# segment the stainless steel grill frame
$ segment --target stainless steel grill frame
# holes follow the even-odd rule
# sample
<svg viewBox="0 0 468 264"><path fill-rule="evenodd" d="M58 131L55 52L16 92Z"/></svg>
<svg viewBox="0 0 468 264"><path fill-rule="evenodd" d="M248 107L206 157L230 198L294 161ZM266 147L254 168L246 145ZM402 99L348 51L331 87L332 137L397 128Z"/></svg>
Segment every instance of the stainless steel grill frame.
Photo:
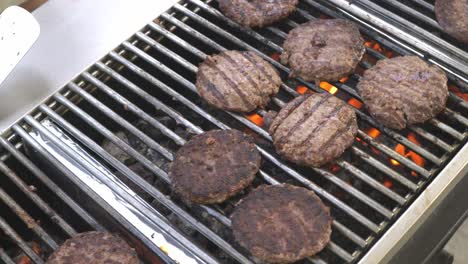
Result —
<svg viewBox="0 0 468 264"><path fill-rule="evenodd" d="M45 118L52 120L117 171L123 174L232 258L242 263L255 261L192 215L153 186L146 182L104 150L87 131L71 122L67 115L71 114L101 137L109 140L124 150L147 169L168 184L169 180L167 173L118 137L113 131L100 121L101 116L111 120L156 151L170 163L175 150L164 146L150 137L122 114L121 108L159 130L169 140L181 147L187 140L143 110L130 93L175 120L180 125L196 134L203 133L199 121L187 116L189 111L214 127L226 129L232 126L241 129L249 129L268 142L272 140L265 130L239 114L225 113L227 117L217 118L216 113L197 104L194 99L196 95L193 76L197 70L196 64L204 59L207 54L206 50L221 51L232 47L255 51L278 68L284 76L291 70L272 59L262 48L279 53L283 50L279 42L288 33L283 29L296 26L300 21L314 19L317 13L331 16L352 18L347 12L323 2L302 1L296 14L280 25L275 25L260 31L241 28L218 12L211 1L188 0L180 3L126 41L25 117L1 138L0 143L5 151L3 161L15 157L78 212L95 230L104 228L62 191L31 161L19 150L24 142L45 157L69 178L74 179L74 175L41 148L26 132L32 129L41 130L49 139L61 144L59 140L44 128L40 121ZM335 162L347 176L375 191L375 196L366 193L362 187L350 185L341 175L322 168L307 170L283 162L272 150L257 145L266 163L258 175L269 185L281 182L271 172L272 168L277 169L301 185L313 190L341 216L333 221L334 233L340 234L338 238L334 237L323 254L307 259L313 263L330 263L334 260L347 263L357 262L368 252L372 252L372 247L392 224L398 225L398 218L426 189L432 180L444 181L438 174L466 142L466 129L468 122L466 117L467 103L451 92L448 107L440 117L450 117L448 121L435 118L425 125L410 127L408 131L417 134L426 143L421 146L407 139L405 135L383 127L362 110L356 110L362 123L379 129L386 139L375 139L359 129L358 136L366 145L356 143L349 151L360 163L344 157ZM359 19L354 19L361 27L362 32L398 54L413 54L413 48L374 30L372 26ZM0 227L35 262L41 263L40 259L6 222L0 219ZM46 212L56 215L27 188L8 166L0 162L0 171L22 186L22 190ZM400 143L425 159L429 165L420 167L410 159L395 152L392 144ZM231 222L222 207L218 206L200 206L203 211L227 227ZM273 99L273 105L280 108L288 99L299 95L289 82L282 84L282 93ZM361 77L355 73L348 82L334 84L344 95L360 100L352 83ZM372 173L380 172L400 186L402 190L388 189L374 175L360 167L361 163L372 168ZM369 151L371 146L386 157L398 161L405 170L397 170ZM53 249L58 245L39 225L32 230ZM186 109L183 113L164 101L161 97L171 97ZM457 165L461 166L461 172L466 172L466 164L459 164L467 156L466 146L457 156ZM315 92L324 92L319 86L298 79L297 83L305 86ZM0 198L13 209L18 209L14 200L2 193L0 188ZM58 217L57 223L71 236L76 232ZM369 47L366 52L376 60L386 57ZM330 186L344 192L349 200L340 198L331 191ZM8 263L12 259L0 248L0 258ZM360 66L365 69L373 64L365 59ZM420 175L416 180L409 175L410 170ZM138 237L138 231L127 225L131 233ZM93 108L95 112L82 108L83 103ZM146 85L139 85L129 78L138 79ZM460 81L457 75L450 75L452 81ZM102 98L112 99L112 108ZM182 57L182 50L190 55L190 59ZM118 92L117 86L124 89L127 93ZM24 223L31 219L24 213ZM94 195L93 200L100 201L99 195ZM256 114L263 115L264 110L258 110ZM75 182L78 187L85 188L81 183ZM445 135L444 140L439 137L440 133ZM153 247L152 252L162 252ZM112 208L106 208L112 216ZM203 260L210 263L208 257ZM203 47L192 44L200 43Z"/></svg>

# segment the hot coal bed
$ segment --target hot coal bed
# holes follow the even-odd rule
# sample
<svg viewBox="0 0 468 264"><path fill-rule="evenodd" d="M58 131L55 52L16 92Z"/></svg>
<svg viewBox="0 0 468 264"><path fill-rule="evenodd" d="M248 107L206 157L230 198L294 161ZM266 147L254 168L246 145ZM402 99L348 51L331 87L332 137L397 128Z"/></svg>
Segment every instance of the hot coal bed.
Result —
<svg viewBox="0 0 468 264"><path fill-rule="evenodd" d="M359 98L355 86L363 72L380 59L411 53L404 47L397 45L361 24L361 32L366 41L367 52L354 74L335 83L320 82L315 84L289 78L289 69L277 62L282 43L289 29L312 19L344 16L324 2L302 1L297 11L285 21L257 31L242 29L225 18L216 10L217 2L190 0L176 5L89 69L16 125L0 140L3 150L0 168L4 180L0 181L0 259L7 263L41 263L63 241L77 232L106 229L121 232L137 244L135 236L98 203L99 197L92 196L63 174L66 169L43 158L39 147L27 132L41 127L41 120L50 119L125 183L154 208L177 230L221 263L240 263L243 258L256 261L233 240L229 218L236 203L252 189L261 184L289 183L313 189L330 208L334 219L331 243L320 254L298 263L352 263L357 261L399 216L466 142L467 106L462 87L450 81L451 94L445 111L427 123L396 132L383 127L370 117ZM196 134L218 128L235 128L252 135L263 156L261 171L252 186L224 203L208 207L185 202L172 192L166 177L171 159L179 147ZM285 103L302 93L329 92L356 108L360 130L353 146L333 164L314 169L301 167L286 162L276 155L261 118L267 110L278 110ZM225 49L256 50L277 67L284 82L280 92L265 109L243 115L224 112L209 106L196 94L194 84L198 64L207 56ZM179 212L136 184L112 162L99 152L99 147L117 159L198 222L187 221ZM136 244L139 253L145 255L145 246ZM161 247L161 258L168 249ZM86 137L96 144L86 143Z"/></svg>

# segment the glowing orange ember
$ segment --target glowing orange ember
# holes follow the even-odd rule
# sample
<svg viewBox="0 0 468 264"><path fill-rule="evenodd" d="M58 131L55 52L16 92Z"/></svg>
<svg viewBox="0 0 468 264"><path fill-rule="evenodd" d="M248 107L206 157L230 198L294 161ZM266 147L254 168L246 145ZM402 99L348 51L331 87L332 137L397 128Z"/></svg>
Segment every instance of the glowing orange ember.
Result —
<svg viewBox="0 0 468 264"><path fill-rule="evenodd" d="M276 61L279 61L280 57L280 54L278 53L274 53L269 56Z"/></svg>
<svg viewBox="0 0 468 264"><path fill-rule="evenodd" d="M406 148L401 144L397 144L396 148L395 146L395 151L401 155L407 158L409 158L416 164L421 167L425 165L425 159L413 151L409 150L410 151L406 151ZM411 132L411 133L408 134L407 138L412 142L418 145L418 146L422 144L418 141L418 140L415 134ZM401 164L397 161L393 159L389 160L393 165L397 166ZM410 175L417 176L416 172L412 171Z"/></svg>
<svg viewBox="0 0 468 264"><path fill-rule="evenodd" d="M373 40L369 41L367 41L363 44L366 46L375 50L389 58L393 57L393 52L388 50L387 50L383 47L377 42Z"/></svg>
<svg viewBox="0 0 468 264"><path fill-rule="evenodd" d="M257 114L254 114L246 116L247 118L248 119L257 125L261 127L262 125L263 127L263 117Z"/></svg>
<svg viewBox="0 0 468 264"><path fill-rule="evenodd" d="M41 251L42 251L38 243L34 242L32 242L31 245L31 247L34 253L38 254L36 255L41 255ZM32 264L32 263L31 259L27 256L23 256L15 263L22 264Z"/></svg>
<svg viewBox="0 0 468 264"><path fill-rule="evenodd" d="M329 167L329 169L330 171L335 173L341 170L341 168L337 165L335 164L331 164Z"/></svg>
<svg viewBox="0 0 468 264"><path fill-rule="evenodd" d="M383 183L384 186L388 188L390 188L394 185L393 184L390 180L385 180Z"/></svg>
<svg viewBox="0 0 468 264"><path fill-rule="evenodd" d="M309 89L305 86L297 86L296 91L300 94L305 94Z"/></svg>
<svg viewBox="0 0 468 264"><path fill-rule="evenodd" d="M459 97L463 99L464 101L468 101L468 93L462 93L462 92L457 86L453 85L449 85L449 90L453 92Z"/></svg>
<svg viewBox="0 0 468 264"><path fill-rule="evenodd" d="M320 82L320 87L325 90L329 92L331 94L336 94L338 90L338 88L327 82Z"/></svg>
<svg viewBox="0 0 468 264"><path fill-rule="evenodd" d="M354 107L358 109L362 108L363 104L363 103L358 100L354 98L352 98L348 100L348 104L349 104Z"/></svg>
<svg viewBox="0 0 468 264"><path fill-rule="evenodd" d="M349 78L348 77L344 77L339 80L341 83L345 83Z"/></svg>
<svg viewBox="0 0 468 264"><path fill-rule="evenodd" d="M378 129L374 128L370 128L367 132L367 134L373 138L377 138L381 133Z"/></svg>

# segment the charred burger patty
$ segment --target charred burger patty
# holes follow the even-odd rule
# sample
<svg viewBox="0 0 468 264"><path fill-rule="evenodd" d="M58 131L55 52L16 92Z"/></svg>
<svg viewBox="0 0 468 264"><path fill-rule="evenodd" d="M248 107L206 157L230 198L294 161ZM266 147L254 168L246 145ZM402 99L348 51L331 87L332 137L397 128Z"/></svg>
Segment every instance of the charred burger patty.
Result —
<svg viewBox="0 0 468 264"><path fill-rule="evenodd" d="M298 0L267 0L269 1L261 0L219 0L219 7L225 15L243 26L252 27L262 27L268 25L285 18L295 10Z"/></svg>
<svg viewBox="0 0 468 264"><path fill-rule="evenodd" d="M92 231L92 232L81 233L65 241L47 260L47 264L100 264L104 263L127 264L138 264L139 262L136 252L122 239L109 233Z"/></svg>
<svg viewBox="0 0 468 264"><path fill-rule="evenodd" d="M269 101L271 96L277 93L281 84L281 79L274 67L253 52L247 51L224 51L219 54L207 57L204 62L200 64L197 75L196 86L199 93L207 102L216 107L221 109L242 112L249 112L259 107L264 107Z"/></svg>
<svg viewBox="0 0 468 264"><path fill-rule="evenodd" d="M313 192L304 188L286 184L271 186L263 185L254 190L236 206L235 210L231 217L233 233L237 242L249 251L255 257L271 263L280 263L293 262L315 254L323 249L330 240L332 219L329 210Z"/></svg>
<svg viewBox="0 0 468 264"><path fill-rule="evenodd" d="M357 86L360 95L371 115L382 124L393 129L402 129L411 124L422 123L432 118L444 109L448 95L447 78L444 72L436 66L431 66L417 56L404 56L381 60L374 66L366 71Z"/></svg>
<svg viewBox="0 0 468 264"><path fill-rule="evenodd" d="M352 108L339 99L327 93L328 94L319 94L305 95L298 97L286 104L274 118L269 128L270 135L272 136L274 144L278 153L286 159L298 164L315 167L321 166L331 161L339 156L353 143L357 130L357 124L355 112Z"/></svg>
<svg viewBox="0 0 468 264"><path fill-rule="evenodd" d="M300 77L307 81L337 81L341 78L353 72L355 68L361 59L365 51L364 41L361 36L357 25L349 21L341 19L320 19L303 24L291 30L283 45L284 50L281 56L281 60L283 64L289 64L292 70L292 75Z"/></svg>
<svg viewBox="0 0 468 264"><path fill-rule="evenodd" d="M189 200L199 203L208 204L221 202L232 196L251 184L260 167L261 156L250 137L237 130L213 130L196 136L179 149L171 166L170 175L172 185L176 193Z"/></svg>

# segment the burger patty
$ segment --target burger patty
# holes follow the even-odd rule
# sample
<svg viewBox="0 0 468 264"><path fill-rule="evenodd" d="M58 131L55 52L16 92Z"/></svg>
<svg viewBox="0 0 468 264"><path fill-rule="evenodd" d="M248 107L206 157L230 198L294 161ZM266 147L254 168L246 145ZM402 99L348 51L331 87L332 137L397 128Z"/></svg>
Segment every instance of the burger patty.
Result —
<svg viewBox="0 0 468 264"><path fill-rule="evenodd" d="M292 70L292 76L298 76L307 81L337 81L353 72L365 52L364 40L361 36L357 25L347 20L339 19L319 19L321 20L310 21L295 28L290 31L283 45L283 52L281 56L281 60L283 64L289 64Z"/></svg>
<svg viewBox="0 0 468 264"><path fill-rule="evenodd" d="M262 0L219 0L219 7L224 14L228 17L240 24L247 27L262 27L268 25L285 18L295 10L298 0L272 0L268 1Z"/></svg>
<svg viewBox="0 0 468 264"><path fill-rule="evenodd" d="M100 264L104 263L125 264L138 264L139 262L136 252L122 239L109 233L92 231L78 234L72 238L65 241L47 260L47 264Z"/></svg>
<svg viewBox="0 0 468 264"><path fill-rule="evenodd" d="M445 73L441 69L436 66L431 66L417 56L404 56L381 60L374 66L366 71L357 86L360 95L368 110L373 117L385 126L395 129L402 129L411 124L422 123L432 118L444 109L448 95L447 78Z"/></svg>
<svg viewBox="0 0 468 264"><path fill-rule="evenodd" d="M455 38L461 42L468 44L468 0L435 0L435 14L438 21L440 25L444 30L448 34Z"/></svg>
<svg viewBox="0 0 468 264"><path fill-rule="evenodd" d="M285 184L271 186L263 185L254 190L237 205L231 217L232 221L232 228L236 241L254 256L270 263L284 263L293 262L314 255L323 249L330 240L332 219L329 208L324 205L318 196L314 192L301 187Z"/></svg>
<svg viewBox="0 0 468 264"><path fill-rule="evenodd" d="M321 166L340 156L353 142L358 129L355 112L351 107L339 99L327 93L328 94L309 94L298 97L286 104L274 118L269 128L270 135L271 135L277 152L286 159L297 164L315 167Z"/></svg>
<svg viewBox="0 0 468 264"><path fill-rule="evenodd" d="M174 190L183 197L196 203L209 204L222 202L240 191L251 184L260 167L261 157L253 142L251 137L244 134L237 130L213 130L194 137L178 150L174 161L171 166L170 173L171 183Z"/></svg>
<svg viewBox="0 0 468 264"><path fill-rule="evenodd" d="M216 107L221 109L242 112L249 112L259 107L264 107L269 101L271 96L277 93L281 84L281 79L275 68L253 52L247 51L224 51L219 54L207 57L204 62L200 64L197 75L196 86L199 93L207 102Z"/></svg>

